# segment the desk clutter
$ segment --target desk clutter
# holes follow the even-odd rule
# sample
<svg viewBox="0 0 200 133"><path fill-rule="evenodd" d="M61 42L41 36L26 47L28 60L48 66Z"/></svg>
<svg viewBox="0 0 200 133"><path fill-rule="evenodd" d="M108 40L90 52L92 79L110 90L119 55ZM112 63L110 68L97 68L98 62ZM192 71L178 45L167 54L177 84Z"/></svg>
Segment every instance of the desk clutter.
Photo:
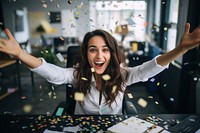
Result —
<svg viewBox="0 0 200 133"><path fill-rule="evenodd" d="M63 116L57 117L59 116L41 115L0 115L0 124L1 132L15 132L26 133L30 132L39 133L50 133L55 132L59 133L68 132L80 132L101 133L105 132L106 133L111 133L113 132L118 133L123 132L130 133L128 132L139 133L158 133L156 132L165 133L169 133L172 126L172 124L176 125L182 120L188 118L188 116L192 119L193 117L187 115L181 115L181 117L177 117L180 115L174 114L163 114L159 115L141 115L137 116L121 115L96 115L92 116L70 115ZM200 128L200 124L196 129L197 133ZM200 119L200 115L194 118Z"/></svg>

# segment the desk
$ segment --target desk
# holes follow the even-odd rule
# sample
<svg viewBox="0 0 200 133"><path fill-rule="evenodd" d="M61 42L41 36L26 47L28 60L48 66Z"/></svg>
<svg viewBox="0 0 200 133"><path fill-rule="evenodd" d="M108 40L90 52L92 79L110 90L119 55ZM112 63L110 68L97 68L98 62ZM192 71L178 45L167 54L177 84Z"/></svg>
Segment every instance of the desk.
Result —
<svg viewBox="0 0 200 133"><path fill-rule="evenodd" d="M19 70L18 66L19 68L18 63L19 65L18 60L0 60L0 70L8 66L13 65L15 64L16 66L17 73L17 77L18 87L21 95L21 86L20 75ZM0 99L2 99L10 94L11 93L6 93L2 95L1 94Z"/></svg>
<svg viewBox="0 0 200 133"><path fill-rule="evenodd" d="M57 116L37 115L7 115L0 115L0 131L7 132L15 132L26 133L33 132L42 133L47 129L53 131L63 131L64 126L65 127L71 126L75 126L79 125L82 129L82 132L97 132L101 130L101 132L106 132L107 128L108 128L132 116L130 115L97 115L87 116L74 115L72 116L70 115L58 117ZM189 116L191 115L189 114L157 114L153 115L145 114L141 114L137 116L134 117L140 117L138 118L144 119L148 117L152 117L161 119L161 120L157 122L159 126L165 127L167 124L170 129L170 122L176 121L180 121L184 119Z"/></svg>

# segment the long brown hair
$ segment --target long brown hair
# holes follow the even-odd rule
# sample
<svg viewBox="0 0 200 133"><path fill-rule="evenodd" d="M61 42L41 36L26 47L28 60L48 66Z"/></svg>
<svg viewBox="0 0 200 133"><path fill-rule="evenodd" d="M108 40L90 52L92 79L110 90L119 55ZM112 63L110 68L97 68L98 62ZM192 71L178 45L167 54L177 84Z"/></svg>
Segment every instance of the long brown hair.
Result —
<svg viewBox="0 0 200 133"><path fill-rule="evenodd" d="M76 75L75 75L78 81L75 87L77 92L78 91L84 93L85 95L89 92L90 92L91 85L91 81L92 73L90 65L88 61L87 53L88 47L88 43L91 38L95 36L99 36L103 37L104 40L110 51L111 55L111 59L109 64L104 73L110 75L111 79L106 81L103 80L102 85L102 91L105 96L107 105L108 103L110 106L112 102L115 101L116 96L118 95L119 91L124 91L123 88L125 79L122 75L120 68L120 64L124 63L125 65L125 57L123 53L122 54L122 49L119 47L117 42L115 38L107 32L103 30L99 29L96 30L91 32L89 32L87 33L84 38L81 46L81 50L80 52L81 56L81 60L77 68ZM113 94L112 91L113 86L117 86L116 90ZM87 79L88 80L82 80L83 77Z"/></svg>

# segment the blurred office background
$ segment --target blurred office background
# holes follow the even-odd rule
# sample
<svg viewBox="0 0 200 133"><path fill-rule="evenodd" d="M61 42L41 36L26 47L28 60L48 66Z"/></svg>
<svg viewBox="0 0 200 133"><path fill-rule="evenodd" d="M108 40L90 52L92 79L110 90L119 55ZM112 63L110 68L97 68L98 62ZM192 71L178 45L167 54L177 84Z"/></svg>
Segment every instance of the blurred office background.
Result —
<svg viewBox="0 0 200 133"><path fill-rule="evenodd" d="M128 0L105 0L101 1L91 0L21 0L0 0L0 24L1 28L9 28L23 49L36 56L45 58L47 61L62 67L66 67L67 61L67 51L70 46L80 45L85 34L89 31L97 29L104 29L113 35L117 40L120 46L122 47L127 58L126 62L128 66L136 66L176 47L184 30L185 23L190 21L191 27L191 31L200 24L200 15L198 9L200 4L198 0L136 0L132 1ZM133 85L128 88L128 92L133 96L132 101L137 108L139 113L200 113L200 105L199 101L200 89L199 65L200 61L200 48L195 48L190 51L170 64L168 69L156 76L143 83L138 83ZM65 100L66 94L65 85L55 85L51 84L36 74L31 73L29 69L22 63L16 60L7 64L2 61L10 59L7 55L0 53L1 66L0 69L0 114L8 113L19 114L41 114L52 113L60 101ZM137 103L142 98L148 104L144 107ZM5 36L2 31L0 36Z"/></svg>

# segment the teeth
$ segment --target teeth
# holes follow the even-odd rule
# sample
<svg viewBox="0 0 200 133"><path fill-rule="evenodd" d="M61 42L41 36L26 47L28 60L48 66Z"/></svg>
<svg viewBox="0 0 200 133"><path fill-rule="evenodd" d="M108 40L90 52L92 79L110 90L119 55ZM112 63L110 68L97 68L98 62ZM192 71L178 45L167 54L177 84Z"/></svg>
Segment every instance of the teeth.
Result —
<svg viewBox="0 0 200 133"><path fill-rule="evenodd" d="M94 62L97 64L101 64L105 62L103 62Z"/></svg>

